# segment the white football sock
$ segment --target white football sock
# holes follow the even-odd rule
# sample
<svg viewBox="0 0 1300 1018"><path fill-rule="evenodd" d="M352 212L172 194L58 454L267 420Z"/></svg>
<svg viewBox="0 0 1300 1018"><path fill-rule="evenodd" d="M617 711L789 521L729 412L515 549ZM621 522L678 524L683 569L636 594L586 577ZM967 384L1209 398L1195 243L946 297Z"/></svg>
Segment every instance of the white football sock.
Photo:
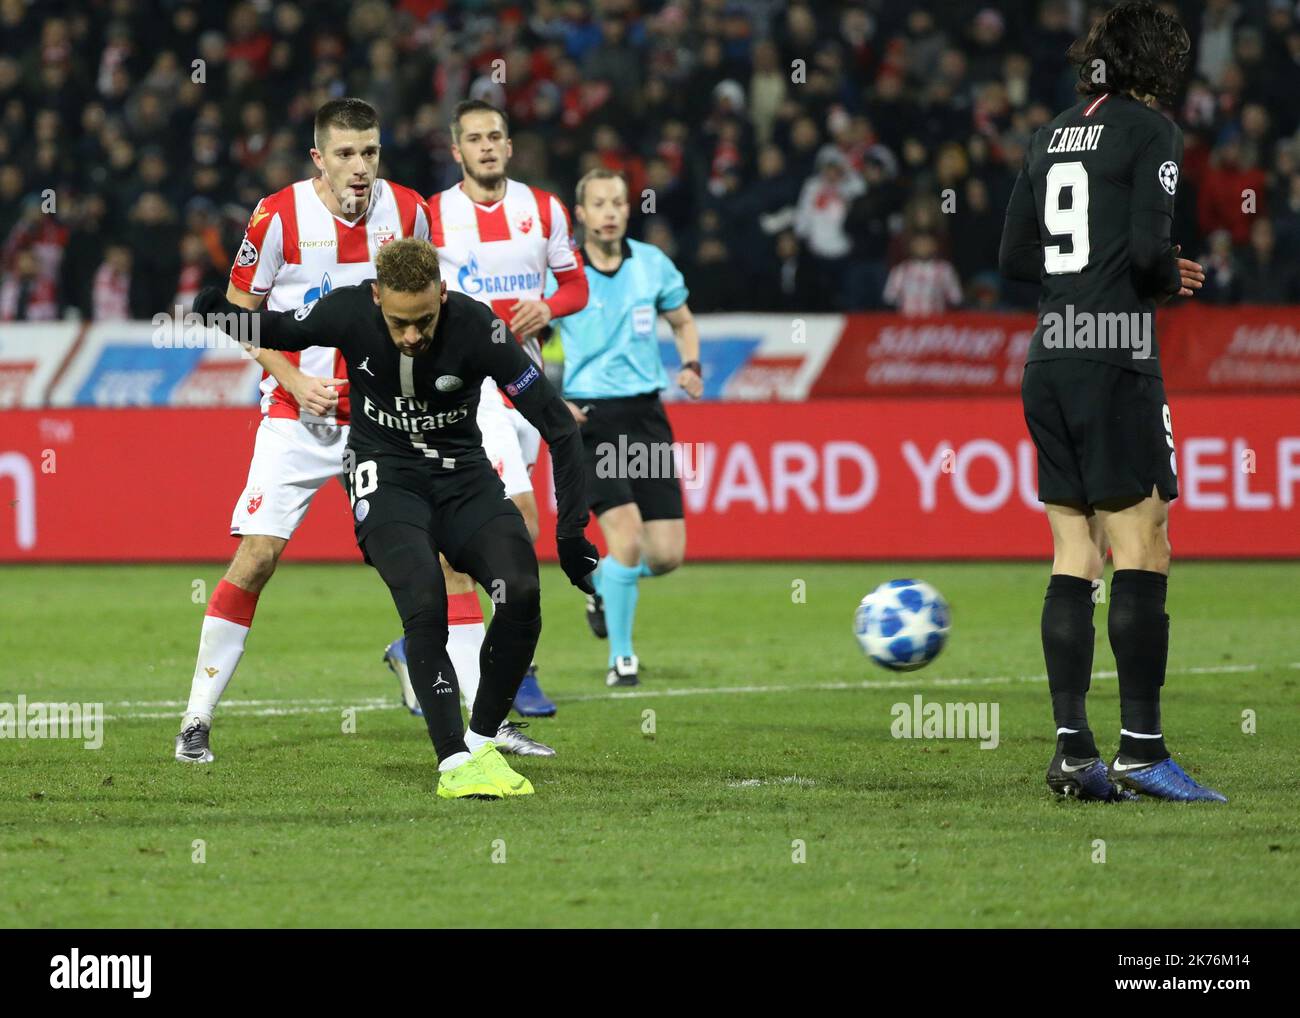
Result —
<svg viewBox="0 0 1300 1018"><path fill-rule="evenodd" d="M199 649L185 718L196 718L211 726L214 712L242 657L249 628L216 616L206 615L203 620Z"/></svg>
<svg viewBox="0 0 1300 1018"><path fill-rule="evenodd" d="M468 710L472 712L474 701L480 681L480 654L485 634L485 626L483 622L449 625L447 651L455 671L462 696Z"/></svg>
<svg viewBox="0 0 1300 1018"><path fill-rule="evenodd" d="M470 760L472 756L467 752L460 752L453 754L440 762L437 769L441 772L444 772L453 769Z"/></svg>
<svg viewBox="0 0 1300 1018"><path fill-rule="evenodd" d="M465 742L470 752L474 753L483 745L495 743L494 737L479 734L467 728L465 735Z"/></svg>

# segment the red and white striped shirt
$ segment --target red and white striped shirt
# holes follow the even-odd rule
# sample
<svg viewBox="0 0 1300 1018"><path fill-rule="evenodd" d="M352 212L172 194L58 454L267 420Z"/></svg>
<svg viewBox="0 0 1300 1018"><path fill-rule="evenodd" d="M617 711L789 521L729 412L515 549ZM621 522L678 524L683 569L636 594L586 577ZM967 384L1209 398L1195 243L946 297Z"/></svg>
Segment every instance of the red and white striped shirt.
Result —
<svg viewBox="0 0 1300 1018"><path fill-rule="evenodd" d="M95 272L92 284L92 320L97 321L125 321L131 317L129 299L131 280L130 273L117 272L106 260Z"/></svg>
<svg viewBox="0 0 1300 1018"><path fill-rule="evenodd" d="M509 327L512 317L510 309L517 301L542 299L549 269L555 275L559 289L545 300L555 318L578 312L587 305L588 285L581 256L573 236L569 214L563 203L551 193L507 178L505 196L493 205L481 205L469 198L459 183L429 198L432 241L438 250L442 275L448 287L489 305ZM540 366L542 362L539 341L533 337L520 340L526 352ZM481 399L506 401L491 379L485 379Z"/></svg>
<svg viewBox="0 0 1300 1018"><path fill-rule="evenodd" d="M472 201L459 183L429 198L432 240L438 250L443 277L449 289L459 291L490 305L507 326L511 323L510 309L517 301L542 299L548 269L555 274L559 289L546 300L555 318L574 313L586 306L587 284L581 257L572 233L568 211L556 195L509 179L503 199L489 206ZM535 340L524 343L525 349L540 363L539 346Z"/></svg>
<svg viewBox="0 0 1300 1018"><path fill-rule="evenodd" d="M948 307L961 305L962 293L959 277L950 262L936 258L923 260L910 258L895 266L889 273L883 296L886 303L897 306L904 316L922 316L942 314Z"/></svg>
<svg viewBox="0 0 1300 1018"><path fill-rule="evenodd" d="M312 179L299 181L261 200L253 212L230 274L230 281L243 292L267 296L266 308L279 311L296 309L322 297L336 287L356 284L375 276L374 260L380 248L391 240L413 236L430 239L430 217L428 207L417 191L376 178L366 214L353 223L330 213L317 193ZM322 419L302 412L293 397L266 372L261 385L263 414L345 425L349 419L349 396L340 395L335 416ZM322 377L346 378L346 365L337 348L312 347L302 351L283 353L306 374Z"/></svg>

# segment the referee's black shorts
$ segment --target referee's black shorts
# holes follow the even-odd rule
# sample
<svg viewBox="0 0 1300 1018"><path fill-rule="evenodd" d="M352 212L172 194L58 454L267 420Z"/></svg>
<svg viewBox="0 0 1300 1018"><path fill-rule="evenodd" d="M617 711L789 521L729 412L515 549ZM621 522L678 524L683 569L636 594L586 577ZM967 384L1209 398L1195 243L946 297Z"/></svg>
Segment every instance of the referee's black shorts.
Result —
<svg viewBox="0 0 1300 1018"><path fill-rule="evenodd" d="M677 464L672 448L673 434L662 402L657 391L636 396L604 399L573 399L574 403L585 410L588 420L580 426L584 444L590 507L596 515L621 505L636 503L643 520L683 519L683 500Z"/></svg>
<svg viewBox="0 0 1300 1018"><path fill-rule="evenodd" d="M1148 497L1154 489L1166 501L1178 497L1171 419L1162 379L1156 375L1140 373L1107 362L1074 358L1028 362L1022 378L1022 401L1029 432L1037 450L1038 496L1042 502L1079 504L1085 506Z"/></svg>

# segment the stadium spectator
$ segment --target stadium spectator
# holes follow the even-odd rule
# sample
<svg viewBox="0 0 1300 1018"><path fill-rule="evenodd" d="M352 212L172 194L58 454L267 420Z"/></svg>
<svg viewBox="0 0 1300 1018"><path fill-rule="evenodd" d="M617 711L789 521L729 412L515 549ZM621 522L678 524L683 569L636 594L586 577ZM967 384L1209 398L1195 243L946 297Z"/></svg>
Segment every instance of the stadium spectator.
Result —
<svg viewBox="0 0 1300 1018"><path fill-rule="evenodd" d="M845 306L843 290L852 242L845 228L848 207L865 189L862 179L854 172L843 154L833 147L827 146L817 154L817 173L808 179L801 190L794 219L794 233L803 241L819 281L817 306L826 309Z"/></svg>
<svg viewBox="0 0 1300 1018"><path fill-rule="evenodd" d="M1269 219L1260 217L1250 225L1250 241L1240 260L1240 299L1243 304L1283 304L1296 302L1300 297L1296 271L1292 263L1277 251L1273 224Z"/></svg>
<svg viewBox="0 0 1300 1018"><path fill-rule="evenodd" d="M884 291L884 301L907 316L937 315L961 304L962 293L957 274L951 263L939 257L937 240L933 233L921 232L911 236L909 243L909 257L891 269Z"/></svg>
<svg viewBox="0 0 1300 1018"><path fill-rule="evenodd" d="M106 247L104 260L95 273L92 288L92 318L96 321L114 321L131 319L134 311L139 317L145 317L131 301L132 278L133 274L131 249L126 245L115 241Z"/></svg>
<svg viewBox="0 0 1300 1018"><path fill-rule="evenodd" d="M57 288L53 280L43 273L34 249L28 248L18 252L14 258L12 270L6 273L0 285L0 321L50 321L58 318Z"/></svg>
<svg viewBox="0 0 1300 1018"><path fill-rule="evenodd" d="M104 261L105 249L111 238L110 225L107 206L103 197L95 193L88 193L76 202L70 214L71 227L62 265L62 302L65 308L73 308L84 319L89 320L94 318L93 289L96 272Z"/></svg>
<svg viewBox="0 0 1300 1018"><path fill-rule="evenodd" d="M1234 252L1231 234L1226 230L1218 230L1209 236L1209 250L1198 259L1204 268L1206 278L1201 291L1197 295L1199 300L1216 305L1236 304L1240 300L1241 283L1240 264Z"/></svg>
<svg viewBox="0 0 1300 1018"><path fill-rule="evenodd" d="M905 195L895 179L897 167L891 153L882 146L877 146L866 155L863 168L865 192L851 203L846 219L846 229L853 241L853 252L846 282L850 308L875 309L882 307L882 295L888 272L888 258L891 233L900 218Z"/></svg>

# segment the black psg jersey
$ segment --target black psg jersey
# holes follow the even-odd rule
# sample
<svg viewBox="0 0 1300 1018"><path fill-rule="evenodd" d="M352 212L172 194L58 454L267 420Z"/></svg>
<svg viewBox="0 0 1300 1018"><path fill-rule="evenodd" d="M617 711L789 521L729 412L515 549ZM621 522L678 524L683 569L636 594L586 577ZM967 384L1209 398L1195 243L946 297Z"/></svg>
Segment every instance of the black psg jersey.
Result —
<svg viewBox="0 0 1300 1018"><path fill-rule="evenodd" d="M294 351L313 346L335 345L346 358L351 395L351 428L348 445L358 460L379 454L426 462L433 475L487 462L476 417L483 379L491 377L549 444L554 467L558 517L557 531L562 537L582 533L588 521L583 449L579 431L563 399L488 306L458 292L448 292L429 348L411 358L396 347L368 281L337 289L295 312L247 311L258 319L254 340L269 349Z"/></svg>
<svg viewBox="0 0 1300 1018"><path fill-rule="evenodd" d="M1165 116L1128 96L1109 92L1080 102L1034 133L1007 210L1000 257L1003 275L1041 283L1039 319L1028 354L1028 361L1063 358L1106 361L1142 373L1160 375L1154 320L1156 299L1179 291L1179 274L1170 233L1183 149L1182 131Z"/></svg>

